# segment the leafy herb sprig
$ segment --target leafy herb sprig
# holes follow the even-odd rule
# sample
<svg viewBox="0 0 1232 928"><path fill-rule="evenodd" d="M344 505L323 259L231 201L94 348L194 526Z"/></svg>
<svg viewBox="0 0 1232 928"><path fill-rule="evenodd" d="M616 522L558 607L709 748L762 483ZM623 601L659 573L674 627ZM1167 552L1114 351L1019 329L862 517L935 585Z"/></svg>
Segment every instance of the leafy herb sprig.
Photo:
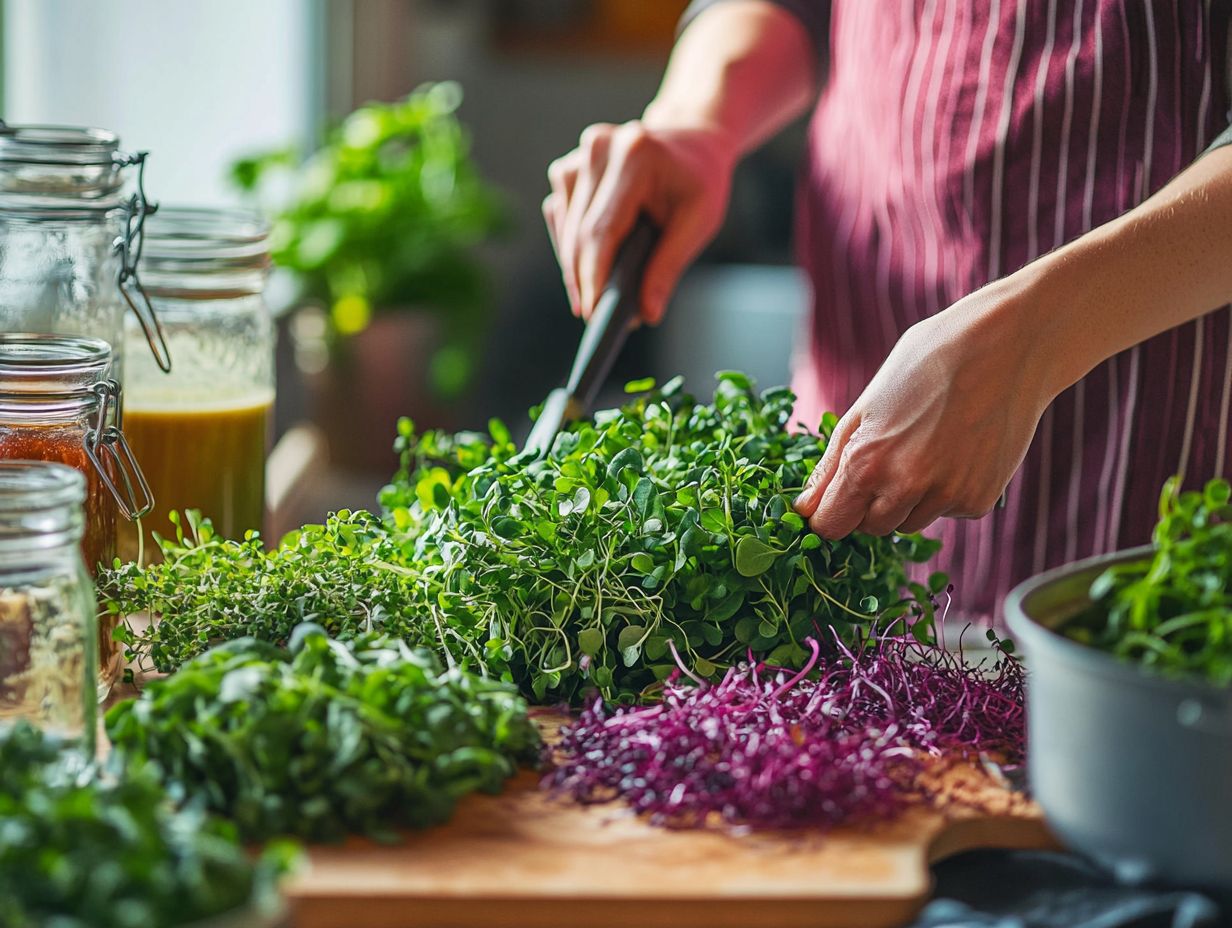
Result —
<svg viewBox="0 0 1232 928"><path fill-rule="evenodd" d="M0 924L12 928L137 928L184 925L253 905L257 910L277 905L276 880L292 864L297 852L288 844L273 844L253 863L230 824L203 816L197 809L171 812L160 786L146 771L130 770L116 780L64 753L58 741L21 722L0 735Z"/></svg>
<svg viewBox="0 0 1232 928"><path fill-rule="evenodd" d="M143 612L166 619L146 627L122 624L115 634L128 645L129 656L163 673L170 672L215 644L247 636L285 646L298 623L311 620L342 640L370 631L382 631L414 641L426 639L412 578L389 560L401 557L381 519L368 512L341 510L322 525L308 525L288 535L270 552L255 533L240 541L217 537L210 522L191 510L182 521L176 512L177 538L160 540L163 562L143 568L134 563L119 564L99 577L99 589L108 612L124 617Z"/></svg>
<svg viewBox="0 0 1232 928"><path fill-rule="evenodd" d="M1159 519L1153 534L1155 553L1143 560L1111 567L1094 580L1089 593L1094 605L1064 628L1070 637L1168 674L1197 675L1219 685L1232 685L1232 489L1224 479L1210 480L1201 491L1180 492L1180 479L1172 478L1165 485L1160 498Z"/></svg>
<svg viewBox="0 0 1232 928"><path fill-rule="evenodd" d="M365 633L346 643L330 639L319 626L304 624L295 631L287 649L247 637L207 651L169 677L148 683L139 698L119 704L106 715L106 729L118 756L127 768L152 761L176 801L195 800L234 821L247 840L286 835L314 839L337 839L352 831L381 840L396 840L399 826L424 827L448 819L458 798L473 791L497 792L522 761L537 760L540 740L522 699L507 685L454 669L444 670L430 653L411 650L402 641Z"/></svg>

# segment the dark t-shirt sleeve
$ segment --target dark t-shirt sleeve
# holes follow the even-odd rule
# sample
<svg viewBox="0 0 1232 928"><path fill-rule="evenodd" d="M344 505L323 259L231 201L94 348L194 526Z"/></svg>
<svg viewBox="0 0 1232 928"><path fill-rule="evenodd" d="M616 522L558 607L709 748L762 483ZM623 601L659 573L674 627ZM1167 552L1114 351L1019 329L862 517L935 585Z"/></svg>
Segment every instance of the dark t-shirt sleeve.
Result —
<svg viewBox="0 0 1232 928"><path fill-rule="evenodd" d="M1216 137L1206 151L1209 152L1217 148L1228 145L1232 145L1232 126L1230 126Z"/></svg>
<svg viewBox="0 0 1232 928"><path fill-rule="evenodd" d="M829 43L830 0L768 0L774 4L782 8L796 17L805 28L819 57L825 57ZM677 35L704 10L727 0L691 0L680 20L677 31Z"/></svg>

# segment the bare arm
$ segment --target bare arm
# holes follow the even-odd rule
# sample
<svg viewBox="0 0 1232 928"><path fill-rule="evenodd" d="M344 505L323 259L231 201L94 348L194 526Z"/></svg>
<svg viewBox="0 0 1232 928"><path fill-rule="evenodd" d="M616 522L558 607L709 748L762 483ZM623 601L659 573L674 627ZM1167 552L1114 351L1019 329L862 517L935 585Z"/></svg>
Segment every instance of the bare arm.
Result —
<svg viewBox="0 0 1232 928"><path fill-rule="evenodd" d="M1022 461L1044 409L1057 395L1111 355L1232 301L1232 145L1206 154L1140 206L907 330L871 383L839 423L825 455L796 504L816 532L838 538L856 529L881 534L895 530L918 531L940 516L975 517L988 512Z"/></svg>
<svg viewBox="0 0 1232 928"><path fill-rule="evenodd" d="M710 128L724 136L733 151L740 155L752 150L802 112L814 95L816 62L810 40L801 23L781 7L761 0L730 0L707 9L686 28L673 50L658 93L646 109L643 122L650 126Z"/></svg>
<svg viewBox="0 0 1232 928"><path fill-rule="evenodd" d="M1052 330L1047 336L1056 353L1043 373L1055 393L1069 386L1098 363L1120 351L1232 301L1232 146L1224 146L1202 157L1151 198L1122 217L1096 229L1048 257L1037 273L1067 297L1068 306L1059 306L1046 316Z"/></svg>
<svg viewBox="0 0 1232 928"><path fill-rule="evenodd" d="M621 125L595 124L584 130L577 148L553 162L548 171L552 191L542 205L574 314L588 317L608 276L615 251L643 210L661 227L661 238L646 270L642 295L643 319L657 323L684 269L714 236L725 214L732 172L737 161L802 111L815 91L815 52L802 24L787 11L763 0L729 0L702 11L684 31L673 50L660 90L641 118Z"/></svg>

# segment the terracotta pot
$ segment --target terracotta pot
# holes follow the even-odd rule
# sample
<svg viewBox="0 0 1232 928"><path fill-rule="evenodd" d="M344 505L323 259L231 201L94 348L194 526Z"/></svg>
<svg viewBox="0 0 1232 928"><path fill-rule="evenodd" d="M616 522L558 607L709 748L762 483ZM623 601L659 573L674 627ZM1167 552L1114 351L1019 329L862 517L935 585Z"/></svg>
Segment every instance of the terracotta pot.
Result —
<svg viewBox="0 0 1232 928"><path fill-rule="evenodd" d="M311 309L301 310L291 329L297 364L305 382L310 419L325 433L332 466L348 471L391 475L398 464L392 448L399 416L411 416L419 430L434 428L457 430L459 416L456 406L437 396L429 381L430 360L442 340L439 320L429 312L388 311L375 314L368 328L327 348L323 318Z"/></svg>

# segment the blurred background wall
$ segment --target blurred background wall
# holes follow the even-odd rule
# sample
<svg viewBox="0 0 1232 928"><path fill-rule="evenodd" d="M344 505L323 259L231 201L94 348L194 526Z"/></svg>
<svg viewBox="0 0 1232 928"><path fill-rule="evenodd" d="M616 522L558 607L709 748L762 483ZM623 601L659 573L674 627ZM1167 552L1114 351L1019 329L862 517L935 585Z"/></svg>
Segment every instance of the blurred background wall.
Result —
<svg viewBox="0 0 1232 928"><path fill-rule="evenodd" d="M233 203L239 195L227 182L228 165L238 156L291 143L309 147L353 108L370 100L395 100L425 81L456 79L466 92L458 115L472 135L474 156L484 176L501 188L513 221L509 233L483 249L494 283L495 302L474 388L451 408L449 426L482 426L492 414L503 417L520 433L526 409L564 377L581 327L570 317L540 213L547 163L573 146L587 123L635 118L655 91L684 0L213 0L186 4L151 0L3 0L3 117L10 122L54 122L100 125L119 131L126 146L151 150L148 190L166 203ZM664 327L632 338L613 381L651 374L663 379L683 371L697 393L708 394L715 369L747 369L767 386L785 381L791 342L806 302L805 286L791 264L792 191L804 132L798 125L752 156L738 172L727 225L682 286ZM308 415L303 387L288 343L280 350L279 432ZM380 466L349 484L358 503L381 478ZM289 309L290 297L276 286L270 296L277 309Z"/></svg>
<svg viewBox="0 0 1232 928"><path fill-rule="evenodd" d="M314 3L301 0L215 0L181 3L158 0L8 0L4 3L3 116L11 123L53 123L100 126L115 130L126 144L151 150L147 184L163 201L206 205L236 200L237 193L226 184L226 165L241 151L312 139L325 115L320 103L320 35Z"/></svg>

